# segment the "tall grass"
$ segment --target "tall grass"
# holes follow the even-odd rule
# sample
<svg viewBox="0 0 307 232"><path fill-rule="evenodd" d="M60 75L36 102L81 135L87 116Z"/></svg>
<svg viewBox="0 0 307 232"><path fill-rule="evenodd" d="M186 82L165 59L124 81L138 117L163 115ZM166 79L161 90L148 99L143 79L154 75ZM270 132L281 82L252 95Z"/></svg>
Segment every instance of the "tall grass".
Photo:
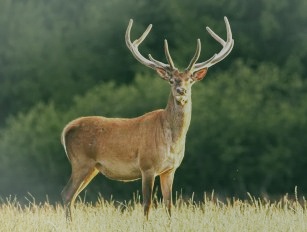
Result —
<svg viewBox="0 0 307 232"><path fill-rule="evenodd" d="M74 219L73 222L66 222L64 208L60 204L52 205L48 203L49 202L37 204L33 198L26 206L22 206L16 199L11 199L2 200L0 207L0 231L17 231L30 232L37 231L41 232L46 231L89 231L93 232L98 231L122 231L126 232L131 231L172 231L176 232L185 231L237 231L270 231L307 231L307 222L306 203L305 199L299 200L296 195L292 201L286 196L279 200L272 202L268 200L256 198L249 195L249 199L245 200L231 199L220 201L212 195L197 203L191 199L183 202L182 198L178 198L172 212L172 218L168 217L165 209L161 201L151 210L148 222L143 218L143 208L138 198L128 202L121 203L113 201L106 201L101 198L99 198L96 204L79 201L76 205L73 215Z"/></svg>

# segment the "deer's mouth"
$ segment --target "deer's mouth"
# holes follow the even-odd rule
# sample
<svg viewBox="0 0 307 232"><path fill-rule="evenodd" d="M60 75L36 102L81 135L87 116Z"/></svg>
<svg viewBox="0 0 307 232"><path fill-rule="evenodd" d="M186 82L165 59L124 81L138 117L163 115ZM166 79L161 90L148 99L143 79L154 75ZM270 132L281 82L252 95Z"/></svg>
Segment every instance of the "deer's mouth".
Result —
<svg viewBox="0 0 307 232"><path fill-rule="evenodd" d="M188 97L183 95L177 95L179 96L175 96L175 99L178 104L182 105L182 106L186 104L188 100Z"/></svg>

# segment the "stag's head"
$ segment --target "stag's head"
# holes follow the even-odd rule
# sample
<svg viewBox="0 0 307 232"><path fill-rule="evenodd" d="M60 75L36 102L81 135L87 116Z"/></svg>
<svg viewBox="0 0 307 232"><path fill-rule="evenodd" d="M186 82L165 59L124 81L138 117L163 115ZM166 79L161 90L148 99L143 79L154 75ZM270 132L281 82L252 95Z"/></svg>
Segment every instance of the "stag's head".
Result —
<svg viewBox="0 0 307 232"><path fill-rule="evenodd" d="M169 52L167 40L164 40L164 49L166 58L168 63L166 64L159 61L155 59L149 54L148 59L141 55L138 49L138 47L146 37L150 31L153 26L150 24L140 38L135 40L134 42L131 42L130 35L131 27L132 29L133 20L131 19L127 28L125 38L127 46L132 53L135 58L141 63L148 67L156 70L160 77L169 82L172 88L172 94L176 100L178 104L184 105L188 100L191 95L191 88L194 83L203 79L205 76L209 67L212 66L225 58L231 51L234 45L234 41L232 38L232 34L229 22L226 16L224 18L226 26L227 36L227 40L225 41L216 34L208 27L206 27L208 32L216 41L220 43L223 47L219 53L215 54L209 59L203 62L197 63L200 55L201 49L201 44L200 39L197 39L197 45L195 54L191 60L189 65L185 70L181 72L176 68Z"/></svg>

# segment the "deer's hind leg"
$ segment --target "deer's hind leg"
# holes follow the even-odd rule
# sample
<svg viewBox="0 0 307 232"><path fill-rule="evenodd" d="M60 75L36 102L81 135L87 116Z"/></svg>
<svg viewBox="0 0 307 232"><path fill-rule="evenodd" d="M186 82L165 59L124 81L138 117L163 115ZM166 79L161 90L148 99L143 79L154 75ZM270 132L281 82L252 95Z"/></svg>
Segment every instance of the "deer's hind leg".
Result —
<svg viewBox="0 0 307 232"><path fill-rule="evenodd" d="M96 169L94 165L92 165L76 166L72 165L72 173L70 178L68 182L61 193L65 208L66 213L66 217L69 221L70 220L72 219L71 214L72 208L74 204L75 200L78 195L89 183L98 173L99 171Z"/></svg>

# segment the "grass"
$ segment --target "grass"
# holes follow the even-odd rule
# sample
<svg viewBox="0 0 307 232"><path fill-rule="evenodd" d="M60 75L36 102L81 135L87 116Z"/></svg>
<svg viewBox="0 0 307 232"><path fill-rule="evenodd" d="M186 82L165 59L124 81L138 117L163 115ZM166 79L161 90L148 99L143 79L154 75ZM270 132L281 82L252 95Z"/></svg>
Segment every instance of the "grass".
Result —
<svg viewBox="0 0 307 232"><path fill-rule="evenodd" d="M46 203L36 204L34 198L25 206L21 206L16 199L10 199L2 200L0 207L0 231L16 231L29 232L37 231L41 232L48 231L72 231L76 232L80 231L103 231L105 232L122 231L126 232L131 231L172 231L176 232L185 231L216 231L220 232L225 231L229 232L234 231L266 231L270 232L277 231L307 231L307 216L306 209L307 205L305 199L299 200L296 195L292 201L286 196L279 200L274 202L264 199L260 199L250 196L248 200L230 199L222 202L213 196L205 197L203 201L196 203L191 199L188 202L178 198L172 212L172 217L168 218L166 211L162 203L158 203L156 207L152 208L148 222L143 218L143 209L139 199L124 203L110 201L106 201L101 198L94 204L90 203L78 202L74 211L73 210L74 221L69 223L66 222L64 210L61 204L53 205Z"/></svg>

